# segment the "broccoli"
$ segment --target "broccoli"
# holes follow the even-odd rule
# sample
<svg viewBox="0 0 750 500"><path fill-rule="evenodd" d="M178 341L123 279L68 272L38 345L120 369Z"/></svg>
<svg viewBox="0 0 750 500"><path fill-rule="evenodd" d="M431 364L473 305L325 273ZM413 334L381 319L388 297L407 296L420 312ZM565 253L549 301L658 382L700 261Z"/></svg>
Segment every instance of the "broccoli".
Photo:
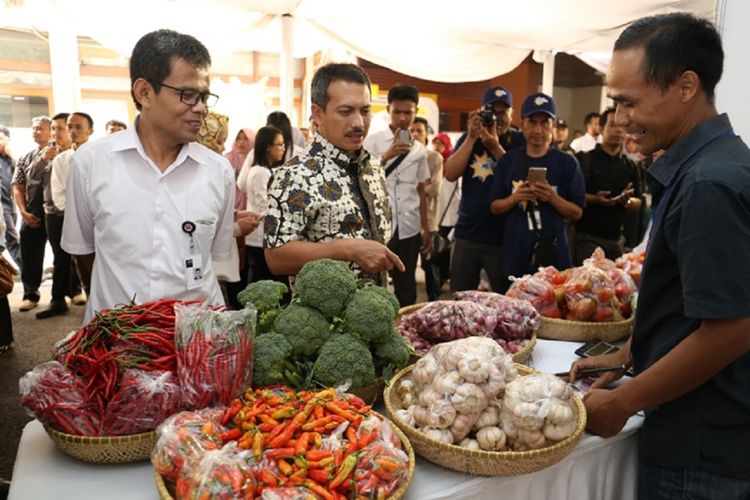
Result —
<svg viewBox="0 0 750 500"><path fill-rule="evenodd" d="M262 333L269 332L280 310L280 303L284 296L288 291L287 286L283 283L271 280L261 280L249 284L245 289L238 294L237 299L244 306L250 303L254 305L258 311L257 332Z"/></svg>
<svg viewBox="0 0 750 500"><path fill-rule="evenodd" d="M376 291L374 287L369 287L355 292L345 310L341 327L343 331L367 342L381 342L387 339L392 329L394 317L393 308L389 300Z"/></svg>
<svg viewBox="0 0 750 500"><path fill-rule="evenodd" d="M393 318L395 319L398 314L400 310L400 304L397 298L394 294L384 287L372 285L364 289L377 294L389 300L394 310Z"/></svg>
<svg viewBox="0 0 750 500"><path fill-rule="evenodd" d="M392 369L400 369L407 365L411 351L409 346L398 332L393 329L385 342L380 343L373 345L374 349L375 363L382 371L390 365Z"/></svg>
<svg viewBox="0 0 750 500"><path fill-rule="evenodd" d="M283 335L274 332L256 336L253 352L253 384L257 386L263 386L275 384L287 384L294 387L299 387L305 380L298 374L291 361L292 347Z"/></svg>
<svg viewBox="0 0 750 500"><path fill-rule="evenodd" d="M313 357L330 335L331 325L319 310L293 302L280 312L273 326L273 331L285 336L287 341L291 344L293 357L302 360Z"/></svg>
<svg viewBox="0 0 750 500"><path fill-rule="evenodd" d="M328 318L332 318L340 316L347 302L356 289L356 281L352 272L346 263L330 259L321 259L309 262L303 266L296 278L294 288L301 303L319 310Z"/></svg>
<svg viewBox="0 0 750 500"><path fill-rule="evenodd" d="M350 380L352 389L371 385L375 379L375 369L372 356L367 345L360 340L346 334L334 334L323 345L313 367L313 379L327 387L332 387Z"/></svg>

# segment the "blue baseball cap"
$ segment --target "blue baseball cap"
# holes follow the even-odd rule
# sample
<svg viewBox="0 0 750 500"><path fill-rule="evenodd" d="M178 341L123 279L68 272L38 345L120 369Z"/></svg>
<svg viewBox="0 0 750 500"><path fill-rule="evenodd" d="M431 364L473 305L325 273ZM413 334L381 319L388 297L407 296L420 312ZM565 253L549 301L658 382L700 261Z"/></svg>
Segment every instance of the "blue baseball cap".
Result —
<svg viewBox="0 0 750 500"><path fill-rule="evenodd" d="M508 107L512 107L512 93L507 89L501 86L497 86L486 90L483 96L481 104L483 106L499 102L506 104Z"/></svg>
<svg viewBox="0 0 750 500"><path fill-rule="evenodd" d="M536 113L545 113L555 120L556 116L556 107L554 99L550 96L540 92L529 95L524 101L521 110L522 119Z"/></svg>

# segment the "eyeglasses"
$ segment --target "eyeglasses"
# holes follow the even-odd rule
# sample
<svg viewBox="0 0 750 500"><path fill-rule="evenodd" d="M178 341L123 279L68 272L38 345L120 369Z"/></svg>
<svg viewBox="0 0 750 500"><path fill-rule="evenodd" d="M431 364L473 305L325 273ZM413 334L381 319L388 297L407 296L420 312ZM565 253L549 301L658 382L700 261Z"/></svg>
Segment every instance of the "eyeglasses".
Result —
<svg viewBox="0 0 750 500"><path fill-rule="evenodd" d="M194 106L201 102L208 108L215 106L219 98L220 97L209 92L200 92L194 89L179 88L168 85L162 82L159 85L180 93L180 100L181 102L190 106Z"/></svg>
<svg viewBox="0 0 750 500"><path fill-rule="evenodd" d="M283 143L276 143L272 144L272 146L279 147L285 147L285 143L281 142Z"/></svg>

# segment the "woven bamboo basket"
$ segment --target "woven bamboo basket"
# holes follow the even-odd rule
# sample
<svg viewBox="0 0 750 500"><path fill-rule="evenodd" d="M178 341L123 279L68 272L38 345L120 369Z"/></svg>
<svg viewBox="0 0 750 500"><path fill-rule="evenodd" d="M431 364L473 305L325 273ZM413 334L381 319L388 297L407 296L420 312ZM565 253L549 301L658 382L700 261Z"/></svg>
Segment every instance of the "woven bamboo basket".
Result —
<svg viewBox="0 0 750 500"><path fill-rule="evenodd" d="M524 363L528 360L532 353L537 341L537 332L533 331L529 341L524 348L512 355L513 361L517 363ZM430 303L428 302L424 302L401 308L398 315L397 321L401 316L415 312ZM414 353L413 357L419 360L420 355ZM412 361L410 358L410 364L413 364L417 360Z"/></svg>
<svg viewBox="0 0 750 500"><path fill-rule="evenodd" d="M86 462L104 464L130 463L149 459L157 440L157 435L154 431L139 434L107 437L99 437L81 436L66 434L45 426L45 430L59 449L72 457Z"/></svg>
<svg viewBox="0 0 750 500"><path fill-rule="evenodd" d="M377 402L383 400L383 392L386 385L384 379L381 377L376 379L374 383L370 385L354 389L348 389L346 392L357 396L363 400L367 405L373 405Z"/></svg>
<svg viewBox="0 0 750 500"><path fill-rule="evenodd" d="M564 440L541 449L519 452L515 451L499 452L477 451L434 441L418 430L401 422L394 416L391 421L401 429L411 442L417 454L434 463L447 468L471 474L491 476L502 475L519 475L539 471L556 463L572 452L584 431L586 423L585 406L575 393L572 397L575 404L575 412L578 424L574 433ZM395 411L401 407L399 399L394 389L400 380L408 375L414 366L410 366L399 372L385 391L385 403L388 414L393 416ZM521 375L533 373L531 368L516 364L518 370Z"/></svg>
<svg viewBox="0 0 750 500"><path fill-rule="evenodd" d="M557 340L568 341L585 342L597 340L612 342L620 340L626 337L631 333L634 321L634 313L630 318L622 321L604 322L584 322L542 317L542 324L538 331L539 338Z"/></svg>
<svg viewBox="0 0 750 500"><path fill-rule="evenodd" d="M409 460L409 465L407 475L401 482L398 488L387 498L390 500L399 500L403 498L411 483L413 478L415 467L415 453L409 440L405 434L400 430L398 426L391 421L393 430L401 441L403 450L407 453ZM172 492L173 488L167 485L162 476L157 472L155 472L155 481L160 500L173 500Z"/></svg>

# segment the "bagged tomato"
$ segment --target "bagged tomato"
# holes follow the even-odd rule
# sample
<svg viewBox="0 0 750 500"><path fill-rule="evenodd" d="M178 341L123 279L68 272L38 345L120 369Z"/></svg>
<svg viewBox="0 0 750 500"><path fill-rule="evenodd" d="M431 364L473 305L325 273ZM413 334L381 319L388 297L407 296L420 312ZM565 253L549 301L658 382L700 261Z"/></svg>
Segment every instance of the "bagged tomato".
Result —
<svg viewBox="0 0 750 500"><path fill-rule="evenodd" d="M604 251L601 247L597 247L594 251L591 256L583 261L583 266L593 266L603 270L608 271L616 267L616 263L606 257Z"/></svg>
<svg viewBox="0 0 750 500"><path fill-rule="evenodd" d="M567 311L566 319L577 321L592 321L596 322L617 321L624 319L619 310L620 303L615 296L614 285L607 272L592 265L574 268L564 286Z"/></svg>
<svg viewBox="0 0 750 500"><path fill-rule="evenodd" d="M633 280L636 286L639 286L643 266L646 254L645 252L631 252L621 256L615 261L618 268L623 269Z"/></svg>
<svg viewBox="0 0 750 500"><path fill-rule="evenodd" d="M561 318L562 314L558 306L557 301L553 287L548 281L539 276L526 275L520 278L511 277L512 283L506 295L510 297L525 300L531 303L538 312L543 316L553 318Z"/></svg>
<svg viewBox="0 0 750 500"><path fill-rule="evenodd" d="M454 293L454 299L459 300L465 300L483 305L496 313L497 325L492 336L504 340L516 340L530 337L533 330L539 327L541 320L537 311L531 303L527 301L502 295L497 293L469 290Z"/></svg>
<svg viewBox="0 0 750 500"><path fill-rule="evenodd" d="M565 283L567 276L568 270L562 272L553 266L541 267L533 276L542 278L553 286L553 288L557 287Z"/></svg>
<svg viewBox="0 0 750 500"><path fill-rule="evenodd" d="M424 339L439 341L448 341L473 336L490 336L495 330L497 326L497 320L493 310L477 303L466 301L436 301L430 303L421 309L402 318L402 322L407 323L412 331Z"/></svg>
<svg viewBox="0 0 750 500"><path fill-rule="evenodd" d="M632 313L632 308L631 304L637 288L636 284L630 275L624 270L617 268L608 270L608 274L613 283L615 296L619 303L619 309L624 318L629 318Z"/></svg>

